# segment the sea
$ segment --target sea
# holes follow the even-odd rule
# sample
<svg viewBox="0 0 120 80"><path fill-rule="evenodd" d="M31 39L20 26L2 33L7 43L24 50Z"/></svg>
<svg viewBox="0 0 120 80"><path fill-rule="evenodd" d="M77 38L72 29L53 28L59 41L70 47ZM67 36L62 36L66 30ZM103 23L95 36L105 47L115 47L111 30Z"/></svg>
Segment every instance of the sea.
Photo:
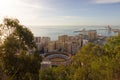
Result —
<svg viewBox="0 0 120 80"><path fill-rule="evenodd" d="M29 27L29 28L32 32L34 35L34 36L39 37L48 37L52 38L50 39L53 40L53 41L58 39L58 36L63 35L76 36L74 35L81 34L81 32L73 32L76 31L80 31L84 29L87 30L95 30L98 32L96 33L104 36L113 36L117 34L112 31L109 31L107 27L109 26L30 26ZM112 29L120 29L120 26L110 26Z"/></svg>

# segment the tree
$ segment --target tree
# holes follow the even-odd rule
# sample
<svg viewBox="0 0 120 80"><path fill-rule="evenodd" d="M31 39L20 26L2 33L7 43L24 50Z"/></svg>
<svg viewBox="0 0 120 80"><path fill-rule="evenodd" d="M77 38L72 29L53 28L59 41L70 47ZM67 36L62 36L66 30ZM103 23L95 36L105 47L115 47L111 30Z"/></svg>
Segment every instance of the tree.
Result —
<svg viewBox="0 0 120 80"><path fill-rule="evenodd" d="M100 79L105 80L111 80L112 78L112 66L114 65L110 64L113 62L109 62L109 58L106 56L104 56L104 52L105 53L103 49L99 45L95 45L90 43L89 44L83 47L82 48L77 54L73 57L70 70L71 70L70 75L71 77L72 75L71 80L102 80Z"/></svg>
<svg viewBox="0 0 120 80"><path fill-rule="evenodd" d="M1 24L0 29L2 31L1 36L3 37L0 47L0 55L1 55L0 57L1 65L3 73L2 73L5 77L4 76L5 80L9 79L7 80L38 80L39 78L39 73L41 57L35 52L34 51L31 55L28 51L36 48L36 46L34 42L34 38L32 32L26 27L20 24L18 20L17 19L9 18L5 18L3 22L3 24Z"/></svg>
<svg viewBox="0 0 120 80"><path fill-rule="evenodd" d="M55 77L58 77L54 74L54 70L53 69L55 68L47 68L43 70L40 70L39 76L39 80L57 80L57 78Z"/></svg>
<svg viewBox="0 0 120 80"><path fill-rule="evenodd" d="M105 47L103 47L105 51L106 51L108 56L112 58L112 57L116 57L115 56L120 54L120 35L116 36L115 36L108 38L107 43L103 46Z"/></svg>
<svg viewBox="0 0 120 80"><path fill-rule="evenodd" d="M114 78L119 79L120 79L119 74L120 76L120 35L116 36L115 36L108 38L107 42L104 46L103 48L106 52L106 57L107 55L114 66L113 67L113 71L114 75L113 73Z"/></svg>

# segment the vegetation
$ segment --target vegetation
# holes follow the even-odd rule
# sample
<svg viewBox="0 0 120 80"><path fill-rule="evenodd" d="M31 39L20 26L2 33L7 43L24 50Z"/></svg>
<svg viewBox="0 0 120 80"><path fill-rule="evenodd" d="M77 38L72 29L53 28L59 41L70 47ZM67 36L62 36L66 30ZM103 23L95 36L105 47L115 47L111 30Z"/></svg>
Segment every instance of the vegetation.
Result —
<svg viewBox="0 0 120 80"><path fill-rule="evenodd" d="M29 29L22 25L21 25L17 19L5 18L2 25L1 23L0 26L0 71L0 80L120 80L120 76L119 78L120 72L120 34L119 36L115 36L108 39L106 44L105 45L101 47L101 46L90 43L87 45L81 48L79 52L74 56L73 55L72 60L70 64L66 66L60 65L62 66L50 68L43 69L45 70L40 70L40 66L41 58L35 49L36 48L35 44L33 40L33 35ZM33 50L33 52L30 52L30 50Z"/></svg>
<svg viewBox="0 0 120 80"><path fill-rule="evenodd" d="M30 53L30 50L35 49L35 44L33 40L34 39L33 35L30 30L25 27L26 26L21 25L17 19L7 18L6 17L0 27L1 31L1 36L0 53L0 68L1 72L0 74L1 80L37 80L39 79L38 75L39 76L40 63L41 59L39 56L39 54L35 53L36 52Z"/></svg>

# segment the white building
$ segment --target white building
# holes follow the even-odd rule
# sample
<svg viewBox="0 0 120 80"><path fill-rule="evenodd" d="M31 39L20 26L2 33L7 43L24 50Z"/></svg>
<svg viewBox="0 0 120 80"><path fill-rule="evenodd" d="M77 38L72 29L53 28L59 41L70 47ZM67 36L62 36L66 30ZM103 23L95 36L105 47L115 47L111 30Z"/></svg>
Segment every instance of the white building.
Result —
<svg viewBox="0 0 120 80"><path fill-rule="evenodd" d="M88 40L84 39L83 42L83 46L87 45L88 44Z"/></svg>

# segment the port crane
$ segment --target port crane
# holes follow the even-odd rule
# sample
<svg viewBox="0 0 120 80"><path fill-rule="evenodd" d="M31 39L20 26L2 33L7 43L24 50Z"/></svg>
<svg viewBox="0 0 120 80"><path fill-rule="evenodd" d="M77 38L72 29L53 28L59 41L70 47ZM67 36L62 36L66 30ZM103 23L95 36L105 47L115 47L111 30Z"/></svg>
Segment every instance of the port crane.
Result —
<svg viewBox="0 0 120 80"><path fill-rule="evenodd" d="M120 31L120 29L114 29L112 28L108 25L109 26L105 27L107 29L98 29L101 30L108 30L109 33L114 32L115 33Z"/></svg>
<svg viewBox="0 0 120 80"><path fill-rule="evenodd" d="M105 34L108 36L109 36L113 33L112 32L116 33L120 32L120 29L114 29L108 25L109 26L102 28L104 29L95 29L99 31L101 30L105 30ZM85 28L82 30L74 31L74 33L82 32L84 34L89 31L85 30Z"/></svg>

